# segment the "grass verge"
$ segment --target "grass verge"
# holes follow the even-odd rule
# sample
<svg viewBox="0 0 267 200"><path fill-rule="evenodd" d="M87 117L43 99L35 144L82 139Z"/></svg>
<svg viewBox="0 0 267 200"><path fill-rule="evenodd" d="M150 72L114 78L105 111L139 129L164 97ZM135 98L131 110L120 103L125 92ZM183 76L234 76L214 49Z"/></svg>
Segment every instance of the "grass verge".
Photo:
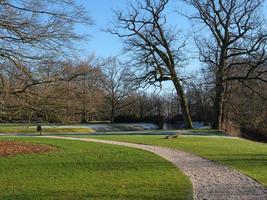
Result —
<svg viewBox="0 0 267 200"><path fill-rule="evenodd" d="M94 130L86 127L66 127L54 126L48 127L44 126L42 129L42 132L45 133L90 133L94 132ZM34 133L39 134L39 132L37 132L37 130L36 126L32 126L14 125L1 125L0 128L0 133L5 134L16 134L25 133L29 133L33 134Z"/></svg>
<svg viewBox="0 0 267 200"><path fill-rule="evenodd" d="M217 137L212 137L204 136L206 137L194 136L182 136L177 139L161 139L165 137L163 136L119 136L91 136L99 139L104 139L120 141L124 141L136 143L148 144L167 147L173 148L193 153L194 154L202 156L220 163L234 168L242 172L255 179L267 187L267 144L254 142L249 140L233 138Z"/></svg>
<svg viewBox="0 0 267 200"><path fill-rule="evenodd" d="M33 138L8 138L12 140L39 143L56 146L62 149L52 153L30 154L20 155L8 157L0 157L0 169L1 173L0 180L0 199L11 200L31 199L40 200L74 200L84 200L88 199L93 200L158 200L179 200L192 199L192 188L190 182L187 177L180 172L175 166L161 158L151 153L140 150L112 145L92 143L79 141L73 141ZM7 140L8 137L0 138Z"/></svg>

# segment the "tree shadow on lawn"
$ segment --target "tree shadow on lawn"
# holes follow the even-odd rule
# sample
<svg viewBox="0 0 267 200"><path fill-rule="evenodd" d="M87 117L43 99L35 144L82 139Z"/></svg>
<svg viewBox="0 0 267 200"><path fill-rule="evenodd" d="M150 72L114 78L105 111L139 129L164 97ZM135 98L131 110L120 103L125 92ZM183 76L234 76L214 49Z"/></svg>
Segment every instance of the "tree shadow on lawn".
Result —
<svg viewBox="0 0 267 200"><path fill-rule="evenodd" d="M191 188L184 187L184 191L177 191L176 184L169 180L173 176L169 174L162 182L157 178L150 181L150 177L156 174L164 176L165 172L170 169L170 165L163 161L155 161L145 160L140 155L140 162L122 161L113 161L103 162L94 160L88 161L82 160L83 154L78 157L74 156L73 158L62 162L58 161L57 157L51 158L52 160L41 159L37 162L32 158L25 157L28 161L17 162L13 167L20 176L20 180L28 180L31 182L26 182L26 186L14 185L10 182L10 191L0 193L0 199L11 200L33 200L45 200L49 199L58 200L83 200L87 199L94 200L156 200L180 200L191 199ZM8 165L0 167L2 172L9 171L10 173L13 169ZM2 176L3 180L8 180L10 176L6 174L6 179ZM189 197L179 197L179 193ZM35 173L41 170L42 174ZM76 173L79 178L74 178ZM29 166L31 170L28 171ZM13 179L10 181L17 181ZM181 184L184 185L183 181Z"/></svg>
<svg viewBox="0 0 267 200"><path fill-rule="evenodd" d="M63 163L54 161L46 162L45 160L42 162L37 162L39 163L34 162L30 163L29 162L21 163L23 162L18 163L13 167L17 170L21 169L23 170L30 166L32 170L37 169L41 169L45 173L49 173L51 170L59 173L54 176L60 175L60 171L62 172L67 171L65 172L70 172L70 170L76 171L81 170L86 170L86 172L99 172L104 171L102 172L118 171L118 174L121 174L133 171L138 174L138 169L140 172L149 172L152 174L158 172L162 173L167 170L170 169L170 165L165 162L147 161L140 160L140 162L116 161L112 162L112 161L107 162L95 161L92 162L88 161L82 161L76 160L70 161L66 161ZM3 168L7 167L10 170L12 170L12 167L6 166L2 166L0 169L3 170L8 170ZM64 167L64 169L61 168Z"/></svg>
<svg viewBox="0 0 267 200"><path fill-rule="evenodd" d="M188 130L184 129L178 129L176 130L157 130L137 131L100 131L84 133L77 133L79 132L74 133L70 132L54 133L42 133L42 136L92 136L96 136L101 135L99 136L114 135L156 135L176 135L177 133L182 135L197 136L228 136L228 135L221 131L208 129L192 129ZM38 136L41 134L36 132L37 133L24 133L4 134L8 136L14 135L12 136Z"/></svg>
<svg viewBox="0 0 267 200"><path fill-rule="evenodd" d="M65 136L104 136L111 135L109 136L115 135L120 136L127 135L131 135L135 136L142 135L147 136L152 135L150 136L156 135L154 136L161 135L176 135L176 134L192 136L229 136L223 132L214 130L204 130L203 132L199 130L175 130L167 131L161 130L163 131L156 130L158 131L146 131L148 132L133 131L127 132L129 131L123 132L100 132L84 133L70 133L52 134L48 134L46 135Z"/></svg>
<svg viewBox="0 0 267 200"><path fill-rule="evenodd" d="M146 191L146 186L142 185L144 186L138 186L144 188L143 192L136 193L132 194L134 192L128 193L126 189L120 193L118 192L116 195L116 189L115 187L112 193L110 192L109 194L101 191L101 187L96 189L96 191L92 192L86 192L82 194L81 195L81 191L73 191L69 190L61 191L53 191L51 190L35 192L22 192L17 194L5 195L0 195L1 200L2 199L9 200L44 200L52 199L50 200L160 200L164 199L165 200L186 200L184 199L192 200L192 198L189 194L187 198L183 197L178 197L174 195L173 196L167 195L169 196L164 196L164 193L159 196L145 195ZM121 190L121 188L117 188L119 190Z"/></svg>
<svg viewBox="0 0 267 200"><path fill-rule="evenodd" d="M226 155L214 156L209 156L210 159L215 160L218 162L229 165L239 167L244 167L248 169L251 168L251 170L254 170L254 168L259 167L263 169L265 170L263 171L267 172L267 155L259 154L248 154L250 155L244 154L224 154ZM264 172L260 172L259 170L259 173L264 173ZM215 159L212 158L214 157ZM267 173L266 176L267 178Z"/></svg>

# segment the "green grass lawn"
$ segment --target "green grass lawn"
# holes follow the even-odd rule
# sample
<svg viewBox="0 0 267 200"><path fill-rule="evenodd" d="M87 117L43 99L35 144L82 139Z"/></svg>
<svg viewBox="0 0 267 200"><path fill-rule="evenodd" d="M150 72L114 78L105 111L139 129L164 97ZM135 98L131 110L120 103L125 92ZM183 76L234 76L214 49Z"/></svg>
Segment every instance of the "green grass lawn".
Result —
<svg viewBox="0 0 267 200"><path fill-rule="evenodd" d="M248 175L257 180L266 186L267 186L267 144L260 143L254 142L248 140L232 138L218 137L210 137L206 136L202 137L196 136L182 136L177 139L161 139L165 136L143 136L89 136L94 138L103 139L113 140L120 141L124 141L136 143L149 144L160 146L169 147L193 153L207 158L218 162L223 164L234 168Z"/></svg>
<svg viewBox="0 0 267 200"><path fill-rule="evenodd" d="M42 129L42 132L45 133L91 133L95 131L91 129L86 127L71 127L57 126L53 126L49 127L44 126ZM34 133L39 134L36 129L37 129L36 126L17 125L0 125L0 133L6 134L19 133L17 134L24 133Z"/></svg>
<svg viewBox="0 0 267 200"><path fill-rule="evenodd" d="M227 136L227 134L221 131L209 129L210 128L206 128L204 129L194 129L184 130L186 131L182 134L185 135L193 135L208 136Z"/></svg>
<svg viewBox="0 0 267 200"><path fill-rule="evenodd" d="M180 172L175 166L161 158L151 153L141 150L113 145L101 144L88 142L47 139L41 138L20 138L0 137L1 140L15 140L53 145L59 147L59 151L39 154L28 154L5 157L0 157L0 199L9 200L42 200L84 200L88 199L93 200L166 200L192 199L192 188L190 182L187 177Z"/></svg>

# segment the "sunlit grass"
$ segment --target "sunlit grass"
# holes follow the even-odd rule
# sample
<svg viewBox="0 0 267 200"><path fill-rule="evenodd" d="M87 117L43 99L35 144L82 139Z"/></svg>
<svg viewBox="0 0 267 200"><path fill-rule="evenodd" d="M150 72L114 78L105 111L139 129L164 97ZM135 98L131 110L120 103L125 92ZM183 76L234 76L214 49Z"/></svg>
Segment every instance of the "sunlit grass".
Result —
<svg viewBox="0 0 267 200"><path fill-rule="evenodd" d="M84 127L68 127L52 126L50 127L46 127L42 128L42 133L90 133L94 132L94 130L90 128ZM36 126L32 126L14 125L0 125L0 133L8 134L9 133L34 133L39 134L39 132L37 130Z"/></svg>
<svg viewBox="0 0 267 200"><path fill-rule="evenodd" d="M145 151L113 145L100 144L88 142L59 140L35 138L9 138L9 139L53 145L61 149L53 153L31 154L7 157L0 157L0 199L11 200L20 200L24 199L45 200L51 199L64 200L128 200L179 200L192 199L192 188L190 182L187 177L180 172L175 166L156 155ZM7 137L1 139L7 139Z"/></svg>
<svg viewBox="0 0 267 200"><path fill-rule="evenodd" d="M247 140L235 138L216 137L202 136L181 136L177 139L164 139L163 140L164 136L141 136L143 135L135 136L127 135L121 136L116 135L112 136L89 136L100 139L104 139L120 141L124 141L136 143L148 144L173 148L193 153L207 158L218 162L223 164L234 168L248 175L257 180L266 186L267 186L267 144L254 142Z"/></svg>

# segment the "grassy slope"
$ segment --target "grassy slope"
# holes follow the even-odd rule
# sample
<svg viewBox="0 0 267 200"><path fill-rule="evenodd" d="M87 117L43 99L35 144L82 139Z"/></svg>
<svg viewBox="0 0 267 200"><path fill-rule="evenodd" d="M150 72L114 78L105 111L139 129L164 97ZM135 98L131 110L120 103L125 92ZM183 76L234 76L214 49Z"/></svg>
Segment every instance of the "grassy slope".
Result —
<svg viewBox="0 0 267 200"><path fill-rule="evenodd" d="M250 176L267 186L267 146L266 144L254 142L242 139L235 139L219 137L213 137L183 136L177 139L161 139L165 136L97 136L97 138L102 139L108 139L112 140L133 142L138 143L151 144L155 145L168 147L175 148L196 154L218 162L232 167L241 171L246 174Z"/></svg>
<svg viewBox="0 0 267 200"><path fill-rule="evenodd" d="M170 163L159 157L148 152L124 147L77 141L54 140L50 139L25 138L21 139L15 138L19 140L55 145L61 148L59 152L50 153L21 155L13 157L0 157L0 169L1 173L0 180L0 199L11 200L21 199L28 200L32 199L39 200L41 199L46 200L58 199L69 200L83 200L87 199L94 200L163 200L192 199L192 188L188 179L175 167Z"/></svg>
<svg viewBox="0 0 267 200"><path fill-rule="evenodd" d="M46 127L42 129L43 134L44 133L90 133L95 131L91 129L84 127L71 127L73 128L67 127ZM38 134L40 133L36 131L36 127L28 126L30 127L19 125L1 125L0 128L0 133L34 133Z"/></svg>

